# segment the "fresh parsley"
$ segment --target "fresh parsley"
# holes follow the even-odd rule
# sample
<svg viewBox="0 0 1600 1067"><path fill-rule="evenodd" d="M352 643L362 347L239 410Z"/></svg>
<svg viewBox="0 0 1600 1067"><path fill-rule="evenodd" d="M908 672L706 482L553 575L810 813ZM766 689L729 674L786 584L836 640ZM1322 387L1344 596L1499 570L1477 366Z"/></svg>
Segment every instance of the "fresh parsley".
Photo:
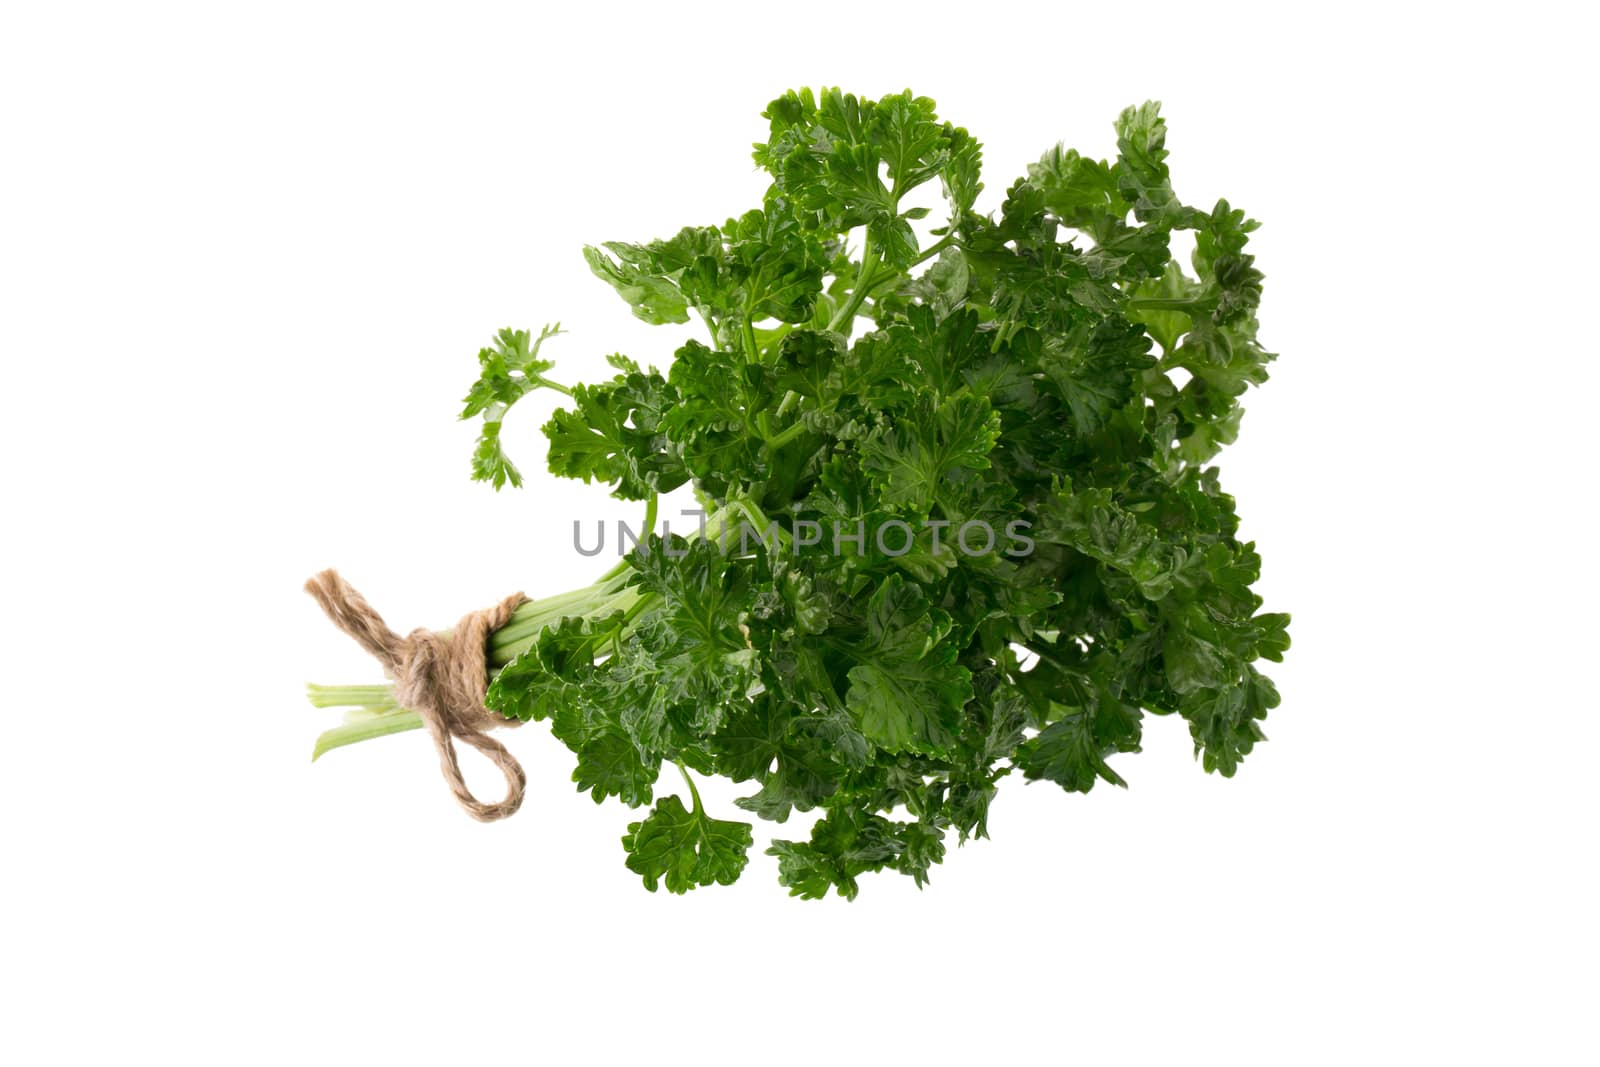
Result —
<svg viewBox="0 0 1600 1067"><path fill-rule="evenodd" d="M1234 505L1209 461L1238 434L1241 394L1264 381L1272 356L1256 340L1261 277L1245 244L1256 223L1224 201L1203 209L1179 201L1167 172L1166 128L1155 103L1127 109L1116 122L1117 158L1103 162L1057 146L1007 188L998 212L979 213L981 146L909 91L871 101L833 90L788 92L765 109L770 131L753 156L772 181L758 208L644 244L613 242L583 250L590 268L647 323L692 327L664 373L617 355L612 379L567 388L552 381L541 347L554 333L500 332L461 413L484 420L472 474L499 487L523 478L499 445L502 419L532 389L556 388L569 402L544 425L551 473L606 484L617 498L645 501L652 530L658 495L692 482L710 516L693 538L651 536L591 587L525 605L495 637L489 706L510 718L546 721L576 756L579 790L651 810L622 837L628 866L652 891L731 883L746 866L752 826L706 813L690 774L721 775L748 787L741 809L782 825L796 812L821 812L808 834L772 844L780 881L796 896L855 895L861 874L893 869L923 884L949 841L984 836L1000 780L1012 774L1079 792L1124 781L1118 754L1138 752L1146 713L1186 719L1204 769L1231 776L1263 735L1259 724L1280 697L1255 664L1283 656L1288 615L1259 612L1256 548L1238 539ZM943 216L927 235L906 196L931 182L943 193ZM683 770L694 806L654 792L664 764ZM1197 251L1185 265L1168 250L1174 232L1191 231Z"/></svg>

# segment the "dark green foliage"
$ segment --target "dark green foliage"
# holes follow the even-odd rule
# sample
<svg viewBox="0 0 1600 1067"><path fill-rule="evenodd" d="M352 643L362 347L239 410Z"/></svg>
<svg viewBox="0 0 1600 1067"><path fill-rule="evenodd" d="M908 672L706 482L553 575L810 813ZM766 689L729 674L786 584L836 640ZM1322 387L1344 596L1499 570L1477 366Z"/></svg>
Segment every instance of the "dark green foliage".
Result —
<svg viewBox="0 0 1600 1067"><path fill-rule="evenodd" d="M1144 712L1182 716L1206 770L1233 775L1279 695L1254 665L1287 649L1287 615L1259 613L1255 547L1238 540L1234 503L1207 462L1238 433L1241 393L1265 380L1269 354L1255 340L1261 277L1244 247L1255 224L1223 200L1208 210L1183 205L1169 180L1165 126L1154 103L1126 110L1116 124L1118 158L1102 162L1056 147L1006 190L997 215L976 213L981 151L967 132L935 119L932 102L905 92L873 102L833 91L788 93L767 107L770 135L754 152L772 182L760 206L719 226L688 227L667 240L585 249L590 265L648 323L704 323L710 336L682 340L665 375L615 356L612 381L577 387L546 427L552 473L606 483L622 499L647 499L691 480L713 513L710 537L647 539L630 555L622 600L549 628L493 682L488 703L509 717L546 720L579 757L574 781L593 796L646 806L663 762L750 785L739 806L774 822L822 809L806 840L775 842L780 880L797 896L855 895L860 874L890 868L924 883L953 829L958 840L985 835L998 780L1013 771L1075 791L1124 782L1117 754L1138 752ZM709 818L695 795L693 811L668 795L624 837L630 870L674 892L735 879L746 863L750 825ZM526 334L502 332L466 408L487 419L474 474L497 485L521 478L497 447L500 417L549 367ZM917 237L905 193L937 180L949 213L930 239ZM1180 229L1196 233L1192 264L1172 260L1168 241ZM717 541L745 519L769 535Z"/></svg>

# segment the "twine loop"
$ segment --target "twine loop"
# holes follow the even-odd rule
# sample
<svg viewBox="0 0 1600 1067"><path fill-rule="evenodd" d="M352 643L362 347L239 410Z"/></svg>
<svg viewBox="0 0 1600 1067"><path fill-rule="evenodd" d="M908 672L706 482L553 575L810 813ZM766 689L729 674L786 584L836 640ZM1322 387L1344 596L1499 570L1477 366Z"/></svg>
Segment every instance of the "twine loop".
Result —
<svg viewBox="0 0 1600 1067"><path fill-rule="evenodd" d="M510 816L520 807L526 789L526 776L516 757L485 731L498 727L521 725L487 709L483 702L488 683L488 639L493 632L506 624L525 597L518 592L489 608L465 615L452 631L438 632L420 628L401 638L351 585L330 568L309 579L304 588L314 597L333 623L379 661L393 681L397 703L420 716L439 753L443 775L458 803L474 818L487 823ZM507 788L505 798L491 805L478 800L469 789L460 770L456 740L479 751L503 773Z"/></svg>

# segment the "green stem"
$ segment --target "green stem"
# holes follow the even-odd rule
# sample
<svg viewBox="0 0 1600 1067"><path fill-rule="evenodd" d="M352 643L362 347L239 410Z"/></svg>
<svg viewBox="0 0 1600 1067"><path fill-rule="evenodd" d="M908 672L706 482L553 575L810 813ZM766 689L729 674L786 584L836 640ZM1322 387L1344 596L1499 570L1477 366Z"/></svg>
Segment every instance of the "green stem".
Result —
<svg viewBox="0 0 1600 1067"><path fill-rule="evenodd" d="M640 533L641 538L647 538L653 531L656 524L658 507L658 493L652 492L647 501L646 512L642 529Z"/></svg>
<svg viewBox="0 0 1600 1067"><path fill-rule="evenodd" d="M1136 297L1128 299L1127 306L1130 310L1161 310L1178 311L1192 313L1198 310L1204 310L1202 303L1194 298L1140 298Z"/></svg>
<svg viewBox="0 0 1600 1067"><path fill-rule="evenodd" d="M417 713L392 705L386 709L368 708L356 709L348 713L343 724L321 733L315 744L312 757L314 761L333 749L387 735L422 728L424 722Z"/></svg>
<svg viewBox="0 0 1600 1067"><path fill-rule="evenodd" d="M954 236L948 236L931 246L906 266L903 271L888 271L877 277L870 277L859 283L851 295L850 301L835 320L845 319L841 326L852 321L861 304L886 282L906 273L954 244ZM871 273L876 275L879 264L873 263ZM839 328L830 322L830 330ZM862 272L866 272L865 261Z"/></svg>
<svg viewBox="0 0 1600 1067"><path fill-rule="evenodd" d="M910 263L907 267L907 271L933 257L954 244L955 238L953 234L945 237L931 246Z"/></svg>
<svg viewBox="0 0 1600 1067"><path fill-rule="evenodd" d="M627 559L623 557L594 584L599 585L608 585L616 579L625 575L632 569Z"/></svg>
<svg viewBox="0 0 1600 1067"><path fill-rule="evenodd" d="M592 585L578 590L524 603L516 611L509 622L493 634L490 641L492 667L504 666L534 644L544 629L563 618L575 616L602 617L616 610L636 613L643 610L641 602L650 599L622 582L631 569L628 559L623 558ZM739 512L752 517L760 513L747 503L735 501L720 508L705 522L707 539L716 537L732 513ZM653 495L647 506L646 522L653 529L660 498Z"/></svg>
<svg viewBox="0 0 1600 1067"><path fill-rule="evenodd" d="M760 362L760 353L754 330L753 324L747 312L742 321L741 332L746 351L746 357L749 362L756 363Z"/></svg>
<svg viewBox="0 0 1600 1067"><path fill-rule="evenodd" d="M619 591L615 577L609 575L599 582L584 589L522 604L516 609L510 621L491 636L491 665L503 666L531 646L546 626L565 617L593 614Z"/></svg>
<svg viewBox="0 0 1600 1067"><path fill-rule="evenodd" d="M716 323L708 312L703 309L697 309L709 333L711 345L714 349L718 347L718 332Z"/></svg>
<svg viewBox="0 0 1600 1067"><path fill-rule="evenodd" d="M306 686L311 705L320 708L339 708L356 707L379 708L396 706L391 688L387 685L369 685L327 686L310 683Z"/></svg>
<svg viewBox="0 0 1600 1067"><path fill-rule="evenodd" d="M573 394L571 389L540 375L534 375L533 380L537 386L554 390L570 398Z"/></svg>
<svg viewBox="0 0 1600 1067"><path fill-rule="evenodd" d="M830 322L828 328L829 332L844 332L847 338L856 314L874 282L872 276L877 270L878 260L869 231L863 242L863 256L854 287L845 305L838 311Z"/></svg>
<svg viewBox="0 0 1600 1067"><path fill-rule="evenodd" d="M730 525L730 520L745 520L758 531L764 531L769 526L769 521L763 510L754 502L746 499L735 499L729 501L715 512L706 521L705 540L717 542L720 547L722 534ZM786 536L780 528L779 535L786 539Z"/></svg>
<svg viewBox="0 0 1600 1067"><path fill-rule="evenodd" d="M650 595L640 593L636 588L628 587L590 613L591 618L605 618L619 611L623 613L624 627L655 601Z"/></svg>
<svg viewBox="0 0 1600 1067"><path fill-rule="evenodd" d="M689 789L693 803L693 811L698 814L704 814L700 796L693 780L683 762L675 760L674 761Z"/></svg>
<svg viewBox="0 0 1600 1067"><path fill-rule="evenodd" d="M774 450L781 448L797 437L800 433L804 432L805 427L802 422L797 421L775 436L768 439L769 449Z"/></svg>

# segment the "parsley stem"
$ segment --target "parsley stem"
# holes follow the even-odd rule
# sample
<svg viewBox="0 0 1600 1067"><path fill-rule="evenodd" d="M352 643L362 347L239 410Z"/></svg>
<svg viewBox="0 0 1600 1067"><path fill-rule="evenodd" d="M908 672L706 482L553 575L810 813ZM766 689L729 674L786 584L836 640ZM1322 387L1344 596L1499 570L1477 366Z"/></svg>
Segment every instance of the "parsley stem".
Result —
<svg viewBox="0 0 1600 1067"><path fill-rule="evenodd" d="M648 498L643 526L640 534L641 538L647 538L653 531L656 524L658 505L658 493L652 492Z"/></svg>
<svg viewBox="0 0 1600 1067"><path fill-rule="evenodd" d="M387 685L362 685L328 686L312 683L307 685L308 698L313 707L323 708L346 707L377 707L394 706L394 699L391 687Z"/></svg>
<svg viewBox="0 0 1600 1067"><path fill-rule="evenodd" d="M948 235L928 248L906 265L903 271L889 271L877 276L879 265L875 256L869 266L867 257L870 253L870 236L864 244L863 266L857 284L845 306L829 325L829 329L835 331L852 322L857 311L866 298L883 283L909 271L937 255L954 243L954 235Z"/></svg>
<svg viewBox="0 0 1600 1067"><path fill-rule="evenodd" d="M492 667L505 666L532 645L544 629L565 617L590 616L605 613L605 609L612 609L628 590L616 587L612 578L579 590L525 603L518 608L509 622L490 637L490 661Z"/></svg>
<svg viewBox="0 0 1600 1067"><path fill-rule="evenodd" d="M422 728L423 722L418 713L393 705L392 698L389 707L352 709L340 725L323 732L316 740L312 756L313 762L330 750L382 736Z"/></svg>
<svg viewBox="0 0 1600 1067"><path fill-rule="evenodd" d="M871 277L878 269L878 259L869 230L863 241L863 256L854 287L846 303L829 323L828 330L832 332L843 332L847 339L852 331L853 321L868 292L876 280Z"/></svg>
<svg viewBox="0 0 1600 1067"><path fill-rule="evenodd" d="M951 246L954 242L954 234L943 238L927 249L907 265L907 271L919 265L942 252L946 248Z"/></svg>
<svg viewBox="0 0 1600 1067"><path fill-rule="evenodd" d="M560 393L570 398L573 394L570 388L553 381L541 375L535 375L532 380L538 385L536 386L550 389Z"/></svg>
<svg viewBox="0 0 1600 1067"><path fill-rule="evenodd" d="M1132 310L1163 310L1191 312L1199 309L1199 302L1191 298L1146 298L1134 297L1127 300L1127 307Z"/></svg>
<svg viewBox="0 0 1600 1067"><path fill-rule="evenodd" d="M743 341L746 351L747 360L752 363L760 362L760 353L754 330L753 324L747 314L743 319L741 328Z"/></svg>
<svg viewBox="0 0 1600 1067"><path fill-rule="evenodd" d="M626 631L643 611L657 603L657 598L651 595L638 594L635 589L629 588L619 595L618 600L611 602L614 604L626 597L632 598L624 610L623 626Z"/></svg>
<svg viewBox="0 0 1600 1067"><path fill-rule="evenodd" d="M797 421L774 437L769 438L767 442L770 449L778 449L787 444L805 430L804 423Z"/></svg>
<svg viewBox="0 0 1600 1067"><path fill-rule="evenodd" d="M674 761L689 789L693 803L693 811L698 814L703 814L703 809L701 799L695 784L686 767L680 759Z"/></svg>

